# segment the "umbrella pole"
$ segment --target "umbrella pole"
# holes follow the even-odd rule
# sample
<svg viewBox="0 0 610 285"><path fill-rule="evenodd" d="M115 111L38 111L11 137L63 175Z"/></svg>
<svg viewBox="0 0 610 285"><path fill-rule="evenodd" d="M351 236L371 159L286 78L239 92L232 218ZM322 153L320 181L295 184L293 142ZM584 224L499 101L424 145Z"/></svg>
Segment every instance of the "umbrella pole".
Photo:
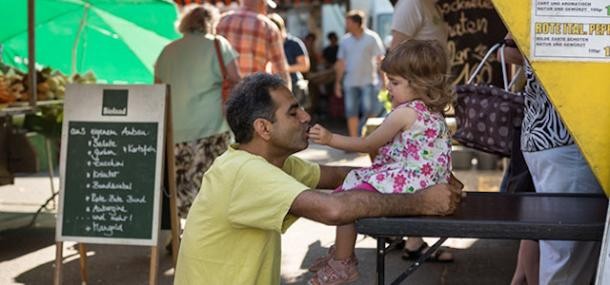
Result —
<svg viewBox="0 0 610 285"><path fill-rule="evenodd" d="M72 51L72 75L75 75L77 72L77 59L78 43L79 43L82 32L87 21L88 9L89 11L90 4L86 3L84 7L83 14L83 15L80 22L79 28L74 41Z"/></svg>
<svg viewBox="0 0 610 285"><path fill-rule="evenodd" d="M37 88L36 69L35 62L36 64L35 49L35 0L28 0L28 67L29 81L28 85L29 97L29 103L32 108L36 105L37 97Z"/></svg>

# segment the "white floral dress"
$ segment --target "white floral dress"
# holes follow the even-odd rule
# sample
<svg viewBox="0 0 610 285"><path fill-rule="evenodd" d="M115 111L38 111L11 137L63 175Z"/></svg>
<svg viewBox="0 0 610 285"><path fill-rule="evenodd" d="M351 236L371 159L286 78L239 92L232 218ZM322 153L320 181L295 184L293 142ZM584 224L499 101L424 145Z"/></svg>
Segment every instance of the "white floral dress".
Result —
<svg viewBox="0 0 610 285"><path fill-rule="evenodd" d="M347 176L341 188L345 190L353 189L364 183L368 183L381 193L411 193L435 184L448 183L451 171L451 143L448 128L442 114L429 111L427 107L422 101L414 100L398 106L395 108L413 108L417 114L417 119L409 129L396 135L393 140L379 149L379 153L375 158L371 167L353 170Z"/></svg>

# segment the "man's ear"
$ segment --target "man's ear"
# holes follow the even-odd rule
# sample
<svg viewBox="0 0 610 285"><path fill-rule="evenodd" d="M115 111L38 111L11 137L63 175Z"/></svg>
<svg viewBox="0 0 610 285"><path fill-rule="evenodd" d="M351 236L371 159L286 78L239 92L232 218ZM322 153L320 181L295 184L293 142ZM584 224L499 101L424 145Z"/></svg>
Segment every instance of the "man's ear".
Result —
<svg viewBox="0 0 610 285"><path fill-rule="evenodd" d="M271 134L271 127L272 123L269 120L261 118L257 118L254 122L253 124L255 133L264 140L266 141L270 140Z"/></svg>

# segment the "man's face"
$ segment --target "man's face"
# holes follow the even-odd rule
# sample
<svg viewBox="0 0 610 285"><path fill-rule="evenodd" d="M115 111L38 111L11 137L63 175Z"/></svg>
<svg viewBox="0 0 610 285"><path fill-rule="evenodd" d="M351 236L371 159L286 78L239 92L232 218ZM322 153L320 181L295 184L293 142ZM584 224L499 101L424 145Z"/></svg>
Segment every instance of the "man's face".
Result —
<svg viewBox="0 0 610 285"><path fill-rule="evenodd" d="M346 18L345 24L346 30L346 32L350 33L353 32L355 27L356 27L356 23L352 20L350 18Z"/></svg>
<svg viewBox="0 0 610 285"><path fill-rule="evenodd" d="M275 121L272 125L272 129L270 143L277 147L285 150L291 154L307 148L308 144L308 131L310 124L311 117L297 102L291 92L286 87L282 87L269 92L277 108L275 114Z"/></svg>
<svg viewBox="0 0 610 285"><path fill-rule="evenodd" d="M353 32L358 30L359 27L360 29L360 25L359 25L350 18L345 18L345 31L347 31L349 33L353 33Z"/></svg>

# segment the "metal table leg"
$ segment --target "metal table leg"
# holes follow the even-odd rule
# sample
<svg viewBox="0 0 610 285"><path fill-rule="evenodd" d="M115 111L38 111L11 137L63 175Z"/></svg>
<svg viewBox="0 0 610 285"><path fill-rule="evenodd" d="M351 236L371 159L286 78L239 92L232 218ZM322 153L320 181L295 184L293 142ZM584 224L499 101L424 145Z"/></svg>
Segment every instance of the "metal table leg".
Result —
<svg viewBox="0 0 610 285"><path fill-rule="evenodd" d="M447 237L442 237L435 243L429 248L427 249L425 253L420 256L414 263L409 266L405 272L404 272L394 280L391 284L393 285L397 285L401 283L411 274L422 265L429 256L433 254L447 239Z"/></svg>
<svg viewBox="0 0 610 285"><path fill-rule="evenodd" d="M385 275L385 250L386 252L385 242L386 238L384 237L378 237L377 240L377 284L380 285L384 285L385 283L384 279Z"/></svg>

